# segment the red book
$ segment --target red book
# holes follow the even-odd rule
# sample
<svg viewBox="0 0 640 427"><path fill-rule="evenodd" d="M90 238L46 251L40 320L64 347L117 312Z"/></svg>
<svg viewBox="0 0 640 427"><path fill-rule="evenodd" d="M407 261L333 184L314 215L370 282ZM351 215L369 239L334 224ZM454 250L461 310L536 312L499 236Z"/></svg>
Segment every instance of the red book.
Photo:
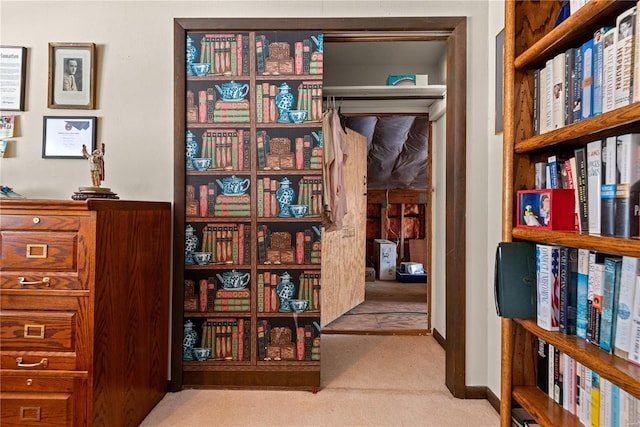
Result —
<svg viewBox="0 0 640 427"><path fill-rule="evenodd" d="M269 83L265 82L266 83L262 83L262 89L263 97L262 101L263 119L263 123L267 123L271 122L270 117L270 101L269 97L270 91L270 87Z"/></svg>
<svg viewBox="0 0 640 427"><path fill-rule="evenodd" d="M277 285L279 280L279 276L276 274L272 274L271 277L271 307L273 312L278 311L279 307L279 300L277 296Z"/></svg>
<svg viewBox="0 0 640 427"><path fill-rule="evenodd" d="M198 92L198 121L201 123L206 123L207 121L207 94L206 90L202 90Z"/></svg>
<svg viewBox="0 0 640 427"><path fill-rule="evenodd" d="M297 329L296 344L296 356L298 361L304 360L305 353L304 350L304 340L305 334L304 327L298 327Z"/></svg>
<svg viewBox="0 0 640 427"><path fill-rule="evenodd" d="M207 217L208 211L208 186L205 184L199 186L199 215L202 217Z"/></svg>
<svg viewBox="0 0 640 427"><path fill-rule="evenodd" d="M304 264L304 232L300 231L299 231L297 232L296 233L296 262L299 264Z"/></svg>
<svg viewBox="0 0 640 427"><path fill-rule="evenodd" d="M300 40L300 42L295 42L294 47L294 63L295 75L299 75L303 74L303 44Z"/></svg>
<svg viewBox="0 0 640 427"><path fill-rule="evenodd" d="M271 205L270 208L271 216L277 216L278 210L278 206L276 196L276 192L279 186L279 184L277 180L273 179L272 181L271 179L270 196L270 201Z"/></svg>
<svg viewBox="0 0 640 427"><path fill-rule="evenodd" d="M278 111L275 103L275 99L278 89L276 85L273 84L269 86L269 122L274 123L277 121L278 115Z"/></svg>
<svg viewBox="0 0 640 427"><path fill-rule="evenodd" d="M208 280L206 279L201 279L199 282L199 311L202 312L207 312L208 302Z"/></svg>
<svg viewBox="0 0 640 427"><path fill-rule="evenodd" d="M269 177L264 177L264 191L263 195L264 211L264 217L270 217L271 215L271 198L270 194L271 180Z"/></svg>
<svg viewBox="0 0 640 427"><path fill-rule="evenodd" d="M237 144L238 166L238 170L244 170L244 131L245 130L241 129L237 132L238 143Z"/></svg>
<svg viewBox="0 0 640 427"><path fill-rule="evenodd" d="M238 359L236 359L241 361L244 360L244 319L240 318L237 323L238 333L237 342L238 340Z"/></svg>
<svg viewBox="0 0 640 427"><path fill-rule="evenodd" d="M304 139L301 137L296 137L295 142L295 163L296 169L300 170L304 169L304 151L303 153Z"/></svg>
<svg viewBox="0 0 640 427"><path fill-rule="evenodd" d="M264 275L264 312L270 312L271 310L271 286L270 282L271 278L271 273L269 272L265 272Z"/></svg>
<svg viewBox="0 0 640 427"><path fill-rule="evenodd" d="M236 36L237 48L237 52L236 56L237 66L236 64L237 75L243 75L243 36L242 34L237 34Z"/></svg>

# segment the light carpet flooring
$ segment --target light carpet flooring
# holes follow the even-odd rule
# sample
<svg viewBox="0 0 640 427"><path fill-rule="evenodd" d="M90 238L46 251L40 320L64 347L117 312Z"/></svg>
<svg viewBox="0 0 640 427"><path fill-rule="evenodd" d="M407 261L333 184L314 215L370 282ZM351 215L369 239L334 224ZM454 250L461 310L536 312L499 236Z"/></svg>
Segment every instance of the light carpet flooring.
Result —
<svg viewBox="0 0 640 427"><path fill-rule="evenodd" d="M499 426L499 415L486 400L463 400L454 398L444 384L445 353L432 336L406 335L322 335L321 388L316 394L307 391L251 390L197 390L189 389L176 393L168 393L143 422L141 426L225 426L259 427L313 426L326 427L376 426Z"/></svg>

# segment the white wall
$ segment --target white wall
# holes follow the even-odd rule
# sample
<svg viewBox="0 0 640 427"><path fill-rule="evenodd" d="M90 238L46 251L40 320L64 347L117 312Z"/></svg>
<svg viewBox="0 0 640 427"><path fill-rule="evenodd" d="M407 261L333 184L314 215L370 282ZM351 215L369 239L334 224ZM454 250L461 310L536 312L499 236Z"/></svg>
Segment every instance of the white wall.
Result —
<svg viewBox="0 0 640 427"><path fill-rule="evenodd" d="M94 115L98 117L98 142L106 144L106 178L103 185L111 188L124 199L172 201L173 194L173 17L303 17L468 16L467 201L468 212L467 221L467 385L490 385L495 393L500 376L490 367L500 363L495 351L500 329L489 323L493 301L489 294L492 256L486 250L491 246L488 229L495 229L500 222L500 206L487 200L487 187L495 184L500 173L499 160L494 158L496 142L492 136L491 80L491 50L486 43L496 34L488 30L488 1L324 1L320 0L274 1L18 1L0 0L0 44L28 47L26 111L17 113L16 137L11 141L6 158L0 159L0 182L31 198L69 199L77 187L89 185L88 163L82 160L42 159L42 117L61 115ZM97 110L53 110L47 108L48 42L92 42L98 45L98 62ZM434 303L434 326L443 332L442 313ZM436 248L444 248L444 233L441 227L436 233ZM443 295L444 281L434 281L436 295ZM445 265L439 262L434 271L434 278L441 277ZM436 188L436 201L443 204L444 188ZM434 155L444 160L444 153L435 151ZM442 226L439 218L433 219Z"/></svg>

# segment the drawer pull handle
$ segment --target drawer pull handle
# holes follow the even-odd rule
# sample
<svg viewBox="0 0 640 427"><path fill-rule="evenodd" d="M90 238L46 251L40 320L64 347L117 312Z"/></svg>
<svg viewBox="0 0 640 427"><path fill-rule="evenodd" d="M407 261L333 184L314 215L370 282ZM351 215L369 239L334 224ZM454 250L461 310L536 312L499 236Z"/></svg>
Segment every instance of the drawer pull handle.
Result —
<svg viewBox="0 0 640 427"><path fill-rule="evenodd" d="M26 258L47 258L47 244L26 244Z"/></svg>
<svg viewBox="0 0 640 427"><path fill-rule="evenodd" d="M20 407L20 421L41 421L41 407Z"/></svg>
<svg viewBox="0 0 640 427"><path fill-rule="evenodd" d="M30 282L25 281L25 277L18 277L18 284L19 286L32 285L36 285L43 284L48 287L50 286L50 278L45 276L42 280Z"/></svg>
<svg viewBox="0 0 640 427"><path fill-rule="evenodd" d="M29 338L44 339L45 335L45 325L33 325L25 324L24 329L24 338ZM36 329L35 334L32 334L31 331L32 329Z"/></svg>
<svg viewBox="0 0 640 427"><path fill-rule="evenodd" d="M18 357L17 356L16 361L18 367L31 368L41 366L45 368L49 367L48 366L48 358L43 358L39 361L41 362L33 363L23 363L23 359L22 357Z"/></svg>

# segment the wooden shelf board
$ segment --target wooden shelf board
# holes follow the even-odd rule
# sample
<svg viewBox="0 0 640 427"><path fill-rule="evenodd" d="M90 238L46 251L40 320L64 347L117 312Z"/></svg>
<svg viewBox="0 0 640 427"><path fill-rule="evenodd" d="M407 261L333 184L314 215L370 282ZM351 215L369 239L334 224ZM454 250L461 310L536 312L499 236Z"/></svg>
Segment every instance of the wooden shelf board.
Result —
<svg viewBox="0 0 640 427"><path fill-rule="evenodd" d="M513 388L512 395L515 400L542 426L547 427L555 427L559 426L568 427L580 427L582 426L579 420L576 416L565 410L541 390L534 386L518 386Z"/></svg>
<svg viewBox="0 0 640 427"><path fill-rule="evenodd" d="M587 39L583 40L585 28L593 27L596 23L601 22L611 16L615 16L624 10L632 6L627 2L619 0L614 1L608 0L591 0L555 28L550 31L514 60L514 66L516 70L520 70L535 64L540 61L540 58L546 58L550 57L554 54L573 46L578 46Z"/></svg>
<svg viewBox="0 0 640 427"><path fill-rule="evenodd" d="M556 347L561 352L567 355L586 366L596 371L603 377L616 384L621 388L640 399L640 366L631 363L626 360L602 350L598 347L574 335L564 335L558 332L551 332L538 327L534 320L517 319L516 322L528 331Z"/></svg>
<svg viewBox="0 0 640 427"><path fill-rule="evenodd" d="M539 230L527 228L513 228L512 233L513 238L549 244L553 244L607 253L631 256L634 257L640 257L640 238L625 239L616 237L609 237L585 234L568 231L559 231Z"/></svg>
<svg viewBox="0 0 640 427"><path fill-rule="evenodd" d="M577 122L515 143L515 152L519 154L538 149L552 146L568 142L584 140L596 140L604 135L615 134L621 134L620 128L626 125L637 125L640 121L640 101L582 121Z"/></svg>
<svg viewBox="0 0 640 427"><path fill-rule="evenodd" d="M371 99L443 99L446 92L446 85L440 85L418 86L411 85L391 86L380 85L370 86L362 85L364 86L327 86L323 87L323 96L333 96L343 99L358 99L362 100Z"/></svg>

